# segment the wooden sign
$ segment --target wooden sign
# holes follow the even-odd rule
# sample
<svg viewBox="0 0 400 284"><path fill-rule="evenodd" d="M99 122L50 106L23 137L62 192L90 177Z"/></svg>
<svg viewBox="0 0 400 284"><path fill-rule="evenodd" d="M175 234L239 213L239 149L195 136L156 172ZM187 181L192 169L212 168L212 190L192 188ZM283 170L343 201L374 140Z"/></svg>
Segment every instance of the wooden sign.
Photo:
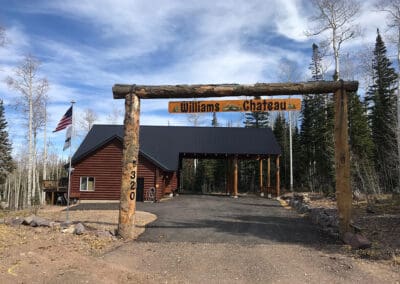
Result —
<svg viewBox="0 0 400 284"><path fill-rule="evenodd" d="M301 99L295 98L289 99L260 99L240 100L198 101L177 101L169 102L169 106L168 109L170 113L195 113L218 112L259 112L282 111L299 111L301 108Z"/></svg>

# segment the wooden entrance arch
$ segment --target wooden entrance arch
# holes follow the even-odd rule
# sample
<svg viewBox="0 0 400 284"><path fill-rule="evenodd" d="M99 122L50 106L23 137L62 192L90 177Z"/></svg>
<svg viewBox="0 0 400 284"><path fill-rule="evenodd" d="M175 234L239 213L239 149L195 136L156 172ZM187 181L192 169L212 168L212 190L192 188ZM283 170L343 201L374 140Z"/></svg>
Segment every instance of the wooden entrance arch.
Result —
<svg viewBox="0 0 400 284"><path fill-rule="evenodd" d="M355 92L358 88L358 81L321 81L317 82L283 83L259 83L251 85L229 84L195 85L166 85L156 86L115 84L112 88L114 99L125 99L124 139L123 144L123 164L121 182L121 194L118 233L124 238L131 238L134 221L136 201L138 155L139 151L139 131L140 99L192 98L202 98L236 96L264 96L287 95L318 94L334 93L335 107L335 166L336 192L339 221L339 232L341 237L350 230L350 225L352 201L352 193L350 185L350 169L348 135L348 105L347 92Z"/></svg>

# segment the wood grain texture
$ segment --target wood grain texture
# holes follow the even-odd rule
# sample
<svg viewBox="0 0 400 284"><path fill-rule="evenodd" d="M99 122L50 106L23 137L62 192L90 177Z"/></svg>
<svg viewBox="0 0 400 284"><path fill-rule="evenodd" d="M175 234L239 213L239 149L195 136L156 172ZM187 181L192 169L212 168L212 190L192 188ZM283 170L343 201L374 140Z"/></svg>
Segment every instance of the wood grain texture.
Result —
<svg viewBox="0 0 400 284"><path fill-rule="evenodd" d="M133 237L134 218L136 203L136 188L138 172L139 138L140 99L136 96L131 94L126 97L125 102L124 136L123 147L122 170L121 185L120 208L119 212L118 233L122 238L129 239Z"/></svg>
<svg viewBox="0 0 400 284"><path fill-rule="evenodd" d="M350 231L350 227L352 203L352 192L350 184L350 159L348 139L348 97L345 90L339 90L334 94L335 102L335 127L334 131L335 139L335 167L336 189L336 193L339 221L339 234L342 239L345 233Z"/></svg>
<svg viewBox="0 0 400 284"><path fill-rule="evenodd" d="M332 93L342 88L348 91L358 91L358 81L319 81L316 82L282 83L261 83L245 85L237 84L220 84L198 85L133 85L115 84L112 89L114 99L123 99L130 94L134 94L142 99L167 98L200 98L215 97L238 96L267 96L282 95L305 94L315 94Z"/></svg>

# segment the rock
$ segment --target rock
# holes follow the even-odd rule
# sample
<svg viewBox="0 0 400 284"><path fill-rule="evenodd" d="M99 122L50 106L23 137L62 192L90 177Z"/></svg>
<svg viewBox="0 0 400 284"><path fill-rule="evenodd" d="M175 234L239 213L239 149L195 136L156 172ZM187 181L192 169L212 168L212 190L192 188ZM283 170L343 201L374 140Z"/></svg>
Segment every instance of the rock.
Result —
<svg viewBox="0 0 400 284"><path fill-rule="evenodd" d="M302 213L306 213L310 212L310 209L308 205L307 204L303 204L300 209L301 214Z"/></svg>
<svg viewBox="0 0 400 284"><path fill-rule="evenodd" d="M74 234L79 235L81 235L85 233L86 231L86 230L83 224L81 223L79 223L75 225L75 227Z"/></svg>
<svg viewBox="0 0 400 284"><path fill-rule="evenodd" d="M61 224L59 222L55 222L51 221L49 223L49 227L55 229L57 229L61 227Z"/></svg>
<svg viewBox="0 0 400 284"><path fill-rule="evenodd" d="M50 227L50 221L44 218L37 216L36 215L32 223L36 223L36 226L45 227ZM32 227L32 224L31 225Z"/></svg>
<svg viewBox="0 0 400 284"><path fill-rule="evenodd" d="M67 228L69 228L71 226L71 222L69 220L68 222L66 221L61 223L60 222L60 227L64 229Z"/></svg>
<svg viewBox="0 0 400 284"><path fill-rule="evenodd" d="M118 235L118 230L116 229L112 230L109 230L109 232L113 237L114 235L114 237Z"/></svg>
<svg viewBox="0 0 400 284"><path fill-rule="evenodd" d="M350 232L346 232L343 238L343 240L346 244L350 245L353 249L366 249L371 247L373 245L372 244L367 238L362 235L358 233L354 234Z"/></svg>
<svg viewBox="0 0 400 284"><path fill-rule="evenodd" d="M73 234L75 232L75 228L74 226L70 226L68 227L63 229L62 232L64 233L68 233Z"/></svg>
<svg viewBox="0 0 400 284"><path fill-rule="evenodd" d="M29 216L24 218L22 222L23 225L29 225L27 226L31 225L31 224L34 220L35 219L35 215L31 215Z"/></svg>
<svg viewBox="0 0 400 284"><path fill-rule="evenodd" d="M40 226L45 227L50 227L50 221L44 218L38 216L32 215L29 216L23 219L22 224L31 226L32 227L36 227Z"/></svg>
<svg viewBox="0 0 400 284"><path fill-rule="evenodd" d="M5 224L6 223L5 219L1 218L0 220L0 224Z"/></svg>
<svg viewBox="0 0 400 284"><path fill-rule="evenodd" d="M22 224L23 221L24 220L18 217L15 218L12 218L9 222L10 225L13 226L18 226Z"/></svg>

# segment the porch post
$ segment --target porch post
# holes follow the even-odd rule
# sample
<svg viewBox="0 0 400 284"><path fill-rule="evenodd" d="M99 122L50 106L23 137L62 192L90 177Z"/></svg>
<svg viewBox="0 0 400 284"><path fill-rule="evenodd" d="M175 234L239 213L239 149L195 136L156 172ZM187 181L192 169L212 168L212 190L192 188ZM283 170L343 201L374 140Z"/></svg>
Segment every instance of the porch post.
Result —
<svg viewBox="0 0 400 284"><path fill-rule="evenodd" d="M276 192L278 198L280 195L280 157L278 154L276 157Z"/></svg>
<svg viewBox="0 0 400 284"><path fill-rule="evenodd" d="M339 224L339 233L341 238L343 238L345 233L350 231L350 226L352 203L352 192L350 184L350 159L348 139L348 97L346 92L343 88L336 91L334 95L335 101L335 164L336 186L336 194L338 210Z"/></svg>
<svg viewBox="0 0 400 284"><path fill-rule="evenodd" d="M131 93L126 95L125 102L124 136L123 147L121 190L119 217L118 234L123 238L128 239L133 237L133 231L135 215L137 180L138 157L139 147L139 125L140 103L140 99L135 94Z"/></svg>
<svg viewBox="0 0 400 284"><path fill-rule="evenodd" d="M236 154L233 161L234 164L233 169L233 176L234 174L233 181L233 197L236 198L238 197L238 158Z"/></svg>
<svg viewBox="0 0 400 284"><path fill-rule="evenodd" d="M267 162L267 187L270 188L271 186L271 177L270 173L271 173L270 161L270 157L268 157Z"/></svg>
<svg viewBox="0 0 400 284"><path fill-rule="evenodd" d="M261 157L259 160L259 185L261 196L264 196L263 185L263 160Z"/></svg>

